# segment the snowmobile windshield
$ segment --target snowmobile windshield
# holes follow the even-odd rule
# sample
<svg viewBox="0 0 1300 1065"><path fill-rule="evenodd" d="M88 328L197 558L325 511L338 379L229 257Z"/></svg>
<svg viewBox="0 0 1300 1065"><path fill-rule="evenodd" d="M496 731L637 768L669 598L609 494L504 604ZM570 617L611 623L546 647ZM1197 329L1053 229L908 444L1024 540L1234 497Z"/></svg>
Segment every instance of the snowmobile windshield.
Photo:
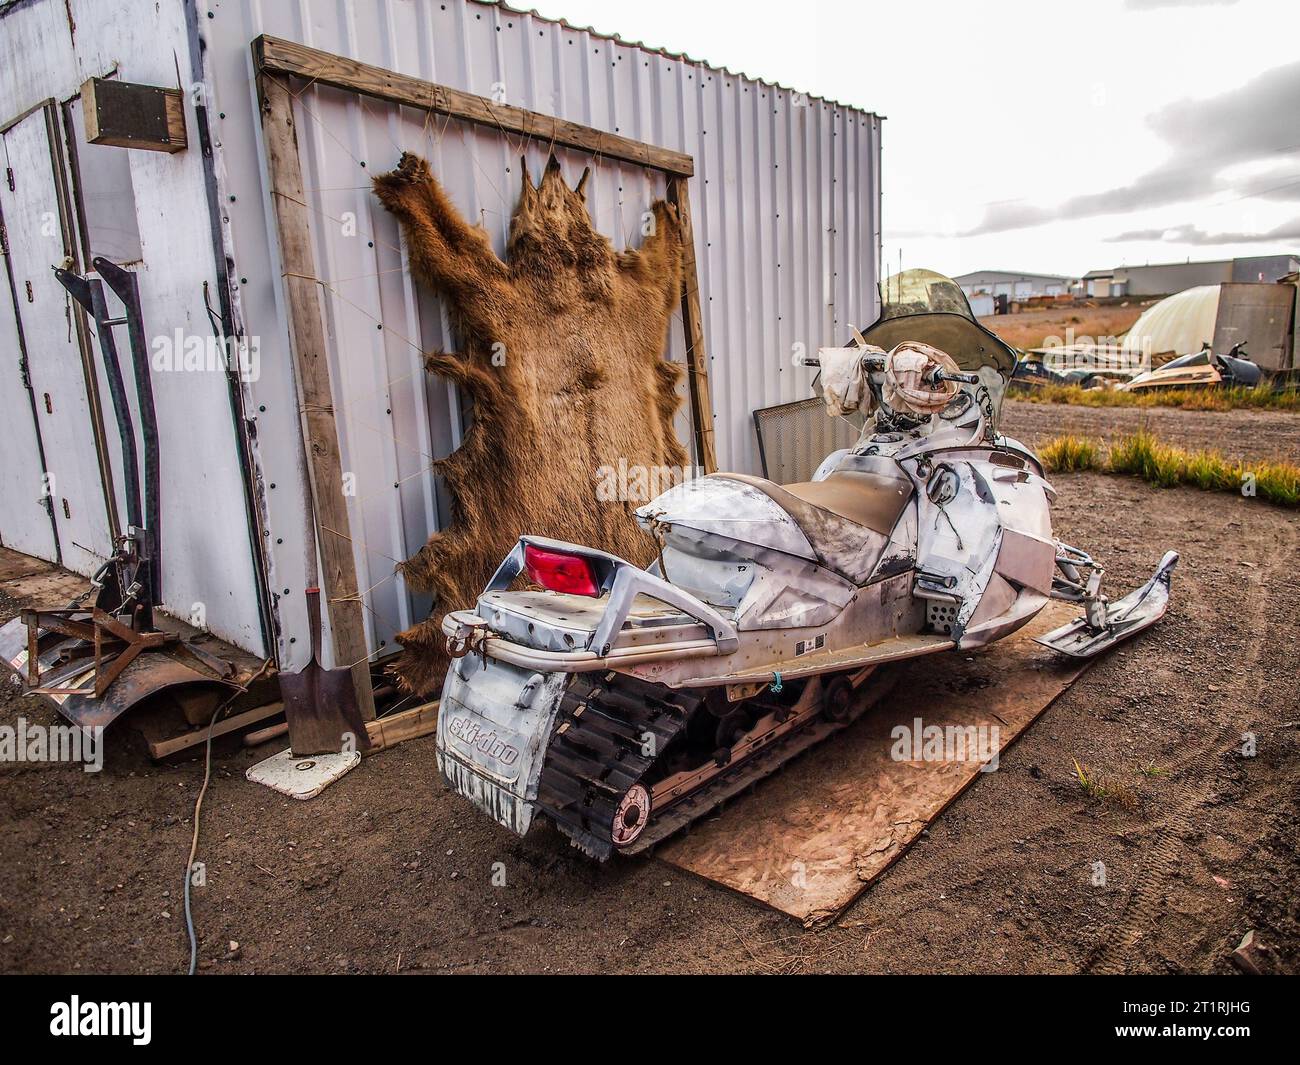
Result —
<svg viewBox="0 0 1300 1065"><path fill-rule="evenodd" d="M960 286L950 278L931 270L912 269L887 278L880 287L882 313L875 323L861 331L865 341L888 351L903 341L918 341L940 349L950 355L963 371L978 373L989 391L996 415L1000 410L1002 396L1016 366L1018 353L977 320Z"/></svg>
<svg viewBox="0 0 1300 1065"><path fill-rule="evenodd" d="M911 269L887 278L881 286L881 321L913 315L935 313L951 313L960 314L975 322L974 317L964 292L956 282L942 274L927 269Z"/></svg>

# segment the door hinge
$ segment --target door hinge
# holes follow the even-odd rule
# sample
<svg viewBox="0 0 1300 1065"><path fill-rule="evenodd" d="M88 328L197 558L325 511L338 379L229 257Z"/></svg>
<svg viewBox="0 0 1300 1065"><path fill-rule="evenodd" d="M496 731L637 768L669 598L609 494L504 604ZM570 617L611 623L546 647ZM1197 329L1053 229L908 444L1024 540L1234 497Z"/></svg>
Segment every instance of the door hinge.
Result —
<svg viewBox="0 0 1300 1065"><path fill-rule="evenodd" d="M3 221L4 220L0 220L0 253L8 257L9 249L7 239L7 229Z"/></svg>
<svg viewBox="0 0 1300 1065"><path fill-rule="evenodd" d="M54 508L53 499L51 495L47 493L39 501L50 518L54 518Z"/></svg>
<svg viewBox="0 0 1300 1065"><path fill-rule="evenodd" d="M16 191L14 172L11 167L6 167L6 178L8 187L11 192Z"/></svg>
<svg viewBox="0 0 1300 1065"><path fill-rule="evenodd" d="M19 359L19 366L21 383L26 390L31 391L31 381L27 356L23 355Z"/></svg>

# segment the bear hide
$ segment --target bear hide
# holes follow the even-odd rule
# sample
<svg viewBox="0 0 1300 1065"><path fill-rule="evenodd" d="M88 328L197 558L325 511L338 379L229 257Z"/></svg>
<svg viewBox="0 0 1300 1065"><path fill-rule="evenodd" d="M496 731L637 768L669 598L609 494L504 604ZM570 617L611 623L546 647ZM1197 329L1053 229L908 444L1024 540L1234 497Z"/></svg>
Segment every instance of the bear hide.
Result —
<svg viewBox="0 0 1300 1065"><path fill-rule="evenodd" d="M412 274L446 301L459 352L426 354L427 370L453 380L472 400L472 423L455 453L436 463L453 503L452 521L400 567L409 583L434 595L433 615L398 636L404 649L394 669L405 690L428 694L439 688L448 663L440 625L444 612L471 607L498 565L525 532L600 548L644 566L657 553L654 541L637 527L633 511L644 499L604 499L596 489L603 471L621 467L682 471L689 460L673 429L680 367L664 358L668 329L679 300L683 233L673 206L655 202L640 249L619 253L594 227L585 202L586 172L575 189L568 186L553 155L536 187L524 163L519 202L511 223L504 262L493 252L485 229L466 222L422 159L404 152L396 169L374 178L374 192L403 228Z"/></svg>

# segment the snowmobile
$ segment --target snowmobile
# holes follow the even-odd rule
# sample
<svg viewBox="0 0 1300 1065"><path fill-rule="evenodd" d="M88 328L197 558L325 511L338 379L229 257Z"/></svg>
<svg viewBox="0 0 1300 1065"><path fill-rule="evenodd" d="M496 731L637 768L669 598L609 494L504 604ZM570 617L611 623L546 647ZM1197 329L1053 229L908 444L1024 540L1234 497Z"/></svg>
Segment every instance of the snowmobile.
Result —
<svg viewBox="0 0 1300 1065"><path fill-rule="evenodd" d="M1089 657L1156 622L1165 612L1177 553L1166 554L1147 583L1114 603L1100 592L1102 569L1087 553L1053 539L1049 509L1055 494L1033 452L995 429L1003 393L1015 367L1016 353L976 320L959 286L941 274L912 270L883 285L881 317L844 348L824 348L803 363L817 366L828 414L853 418L862 430L856 446L827 455L810 482L781 485L743 473L713 473L679 483L636 510L637 521L656 544L657 559L646 569L594 548L524 534L470 609L446 614L442 627L452 659L439 707L436 758L445 782L503 825L523 836L540 816L551 820L579 848L596 859L644 851L865 712L864 682L881 665L928 654L982 647L1023 627L1054 597L1082 604L1082 617L1038 639L1066 656Z"/></svg>

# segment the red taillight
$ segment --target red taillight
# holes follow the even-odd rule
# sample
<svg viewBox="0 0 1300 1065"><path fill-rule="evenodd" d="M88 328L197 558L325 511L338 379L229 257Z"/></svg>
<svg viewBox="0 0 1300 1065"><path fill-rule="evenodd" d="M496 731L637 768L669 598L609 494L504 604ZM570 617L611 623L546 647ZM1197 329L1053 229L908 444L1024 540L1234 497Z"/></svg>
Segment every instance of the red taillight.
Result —
<svg viewBox="0 0 1300 1065"><path fill-rule="evenodd" d="M546 589L557 592L596 597L600 594L593 570L589 562L583 557L542 549L527 543L525 549L525 564L529 578Z"/></svg>

